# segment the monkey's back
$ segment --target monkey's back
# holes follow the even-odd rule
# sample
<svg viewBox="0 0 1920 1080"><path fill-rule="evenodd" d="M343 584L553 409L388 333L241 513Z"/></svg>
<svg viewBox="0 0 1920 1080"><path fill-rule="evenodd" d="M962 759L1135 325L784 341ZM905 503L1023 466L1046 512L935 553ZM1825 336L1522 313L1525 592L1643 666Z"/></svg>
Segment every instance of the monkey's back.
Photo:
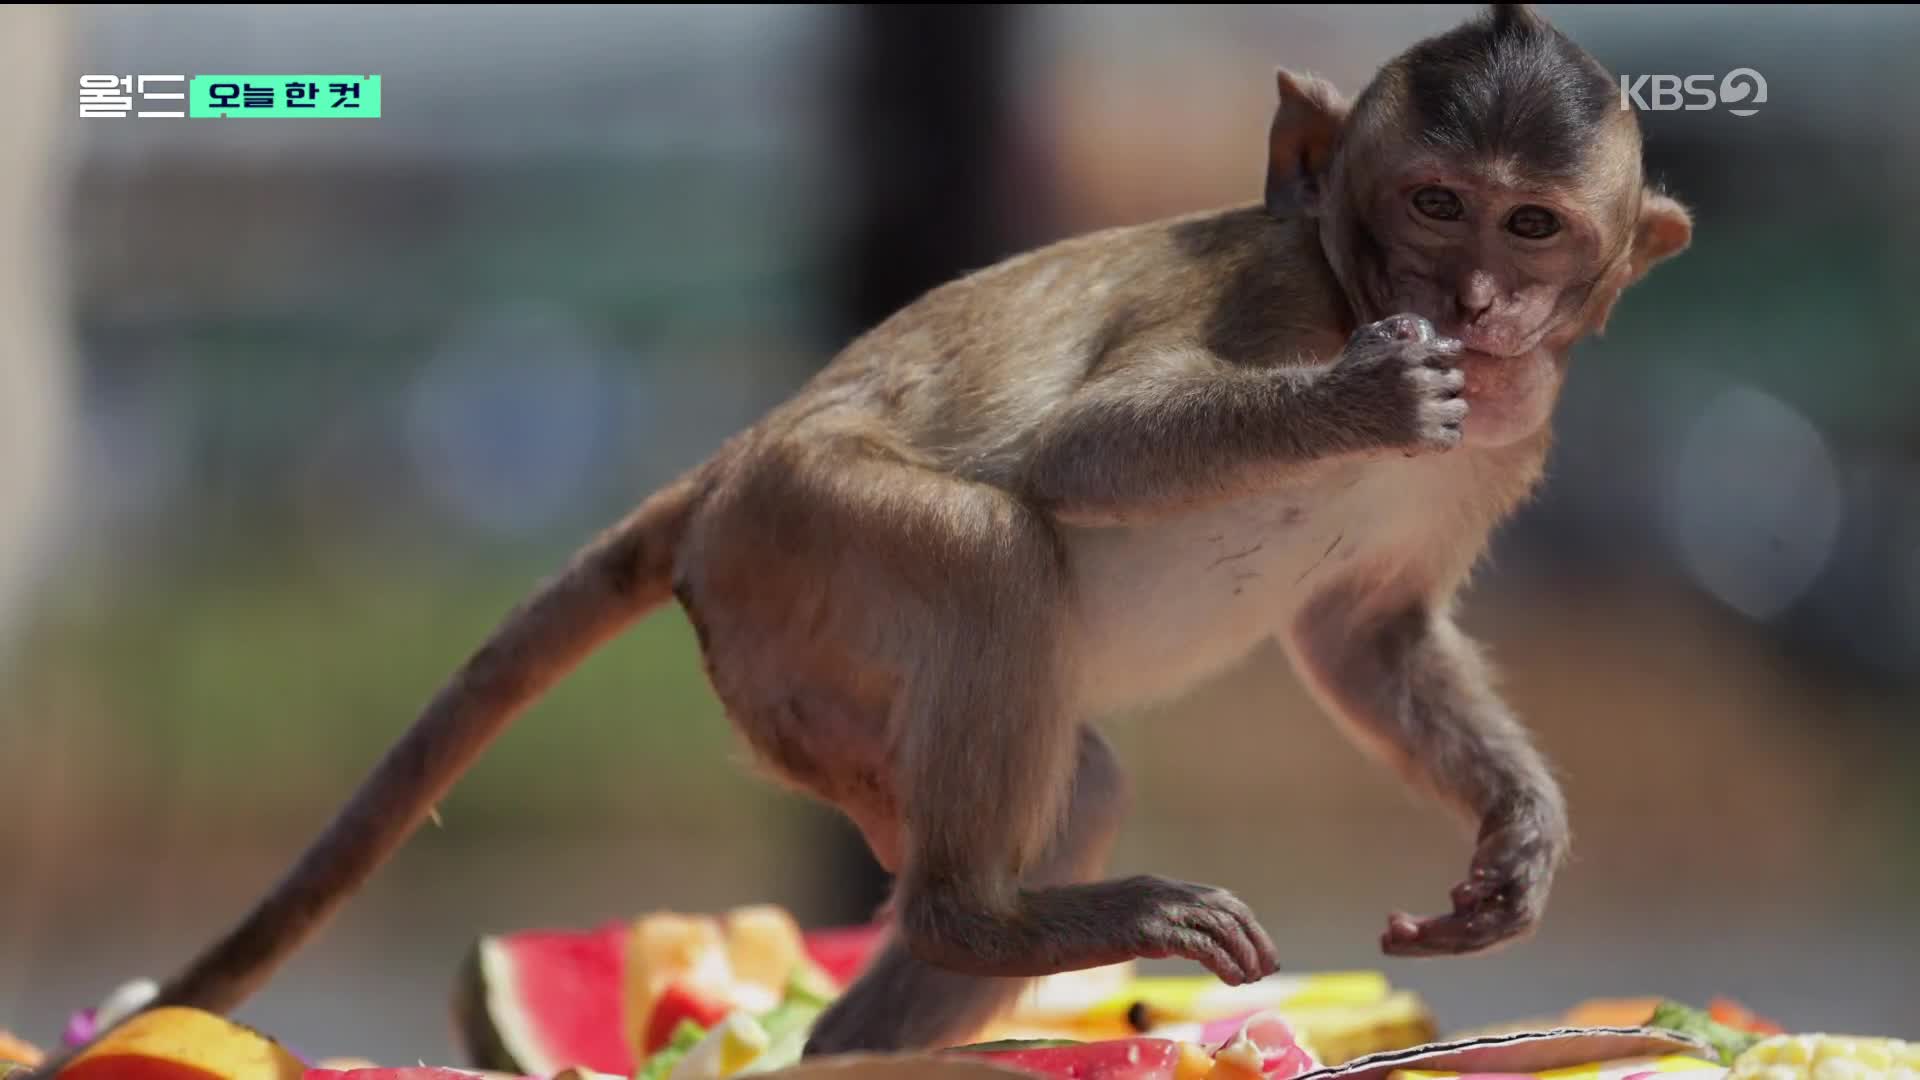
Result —
<svg viewBox="0 0 1920 1080"><path fill-rule="evenodd" d="M1258 206L1239 206L1081 234L1011 258L935 288L849 344L789 411L794 435L860 430L878 432L930 466L991 484L1011 485L1030 438L1055 408L1098 380L1115 355L1126 349L1186 350L1197 364L1267 365L1316 362L1338 347L1346 309L1309 221L1273 218Z"/></svg>

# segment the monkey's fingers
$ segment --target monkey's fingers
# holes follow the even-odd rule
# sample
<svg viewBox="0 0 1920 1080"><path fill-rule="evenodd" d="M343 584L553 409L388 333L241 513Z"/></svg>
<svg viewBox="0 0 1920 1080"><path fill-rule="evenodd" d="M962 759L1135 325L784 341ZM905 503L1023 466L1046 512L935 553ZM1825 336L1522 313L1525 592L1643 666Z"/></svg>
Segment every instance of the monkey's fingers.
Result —
<svg viewBox="0 0 1920 1080"><path fill-rule="evenodd" d="M1396 913L1390 917L1388 928L1381 938L1382 952L1390 956L1408 958L1450 956L1472 951L1468 943L1477 937L1470 925L1472 916L1456 912L1448 915L1417 919L1405 913Z"/></svg>
<svg viewBox="0 0 1920 1080"><path fill-rule="evenodd" d="M1399 911L1391 916L1380 946L1387 955L1401 957L1459 956L1484 951L1520 934L1531 924L1521 905L1515 902L1504 883L1483 884L1476 881L1455 888L1456 908L1449 914L1419 919Z"/></svg>

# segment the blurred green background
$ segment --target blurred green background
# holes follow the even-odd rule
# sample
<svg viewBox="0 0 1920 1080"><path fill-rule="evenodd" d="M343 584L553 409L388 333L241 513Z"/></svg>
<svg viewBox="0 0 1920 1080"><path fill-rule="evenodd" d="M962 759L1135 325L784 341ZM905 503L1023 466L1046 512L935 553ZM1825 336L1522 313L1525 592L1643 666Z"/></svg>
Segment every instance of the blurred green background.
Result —
<svg viewBox="0 0 1920 1080"><path fill-rule="evenodd" d="M166 974L267 886L493 621L579 541L784 396L858 330L945 276L1072 232L1258 198L1275 65L1318 71L1349 92L1403 46L1472 12L1468 6L55 7L10 12L11 139L1 430L0 575L0 1025L51 1044L64 1018L130 976ZM1543 931L1523 947L1468 961L1386 962L1374 946L1390 909L1438 910L1466 865L1468 842L1341 740L1270 651L1182 701L1109 725L1141 789L1115 864L1233 887L1261 912L1291 969L1373 967L1427 994L1449 1028L1533 1014L1604 994L1734 995L1793 1027L1919 1037L1920 888L1920 466L1919 177L1920 17L1911 7L1543 7L1618 73L1764 73L1770 97L1751 118L1716 110L1645 113L1649 171L1697 211L1695 248L1628 296L1607 335L1578 352L1548 489L1503 534L1467 611L1567 784L1579 839ZM860 918L876 887L836 821L751 776L704 683L685 620L666 609L595 658L494 746L423 833L242 1015L310 1053L450 1061L444 1006L461 950L479 933L771 900L817 925ZM79 119L78 74L379 72L386 115L362 122Z"/></svg>

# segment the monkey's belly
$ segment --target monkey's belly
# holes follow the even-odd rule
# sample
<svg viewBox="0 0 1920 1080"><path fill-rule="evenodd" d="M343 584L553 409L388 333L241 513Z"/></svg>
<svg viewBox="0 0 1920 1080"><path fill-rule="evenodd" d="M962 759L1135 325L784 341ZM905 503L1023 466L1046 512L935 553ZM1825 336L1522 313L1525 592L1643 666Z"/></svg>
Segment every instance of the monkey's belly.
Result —
<svg viewBox="0 0 1920 1080"><path fill-rule="evenodd" d="M1362 570L1369 555L1408 541L1407 501L1386 497L1379 472L1330 474L1260 498L1144 526L1068 530L1076 593L1078 681L1083 707L1106 713L1166 698L1228 667L1279 632L1320 589Z"/></svg>

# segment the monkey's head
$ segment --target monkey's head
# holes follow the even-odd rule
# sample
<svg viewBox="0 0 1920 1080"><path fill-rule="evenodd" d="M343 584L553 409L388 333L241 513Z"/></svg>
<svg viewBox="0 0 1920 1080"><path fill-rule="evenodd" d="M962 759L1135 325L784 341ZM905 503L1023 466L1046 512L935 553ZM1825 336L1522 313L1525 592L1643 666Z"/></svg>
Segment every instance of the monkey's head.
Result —
<svg viewBox="0 0 1920 1080"><path fill-rule="evenodd" d="M1563 374L1565 353L1575 341L1602 328L1622 291L1691 242L1689 211L1645 182L1637 115L1621 107L1616 81L1598 61L1525 5L1493 5L1486 14L1447 33L1418 43L1386 65L1350 106L1321 79L1279 72L1279 103L1271 133L1267 204L1276 215L1308 214L1317 219L1324 250L1359 323L1410 311L1468 347L1469 441L1484 443L1514 439L1545 423Z"/></svg>

